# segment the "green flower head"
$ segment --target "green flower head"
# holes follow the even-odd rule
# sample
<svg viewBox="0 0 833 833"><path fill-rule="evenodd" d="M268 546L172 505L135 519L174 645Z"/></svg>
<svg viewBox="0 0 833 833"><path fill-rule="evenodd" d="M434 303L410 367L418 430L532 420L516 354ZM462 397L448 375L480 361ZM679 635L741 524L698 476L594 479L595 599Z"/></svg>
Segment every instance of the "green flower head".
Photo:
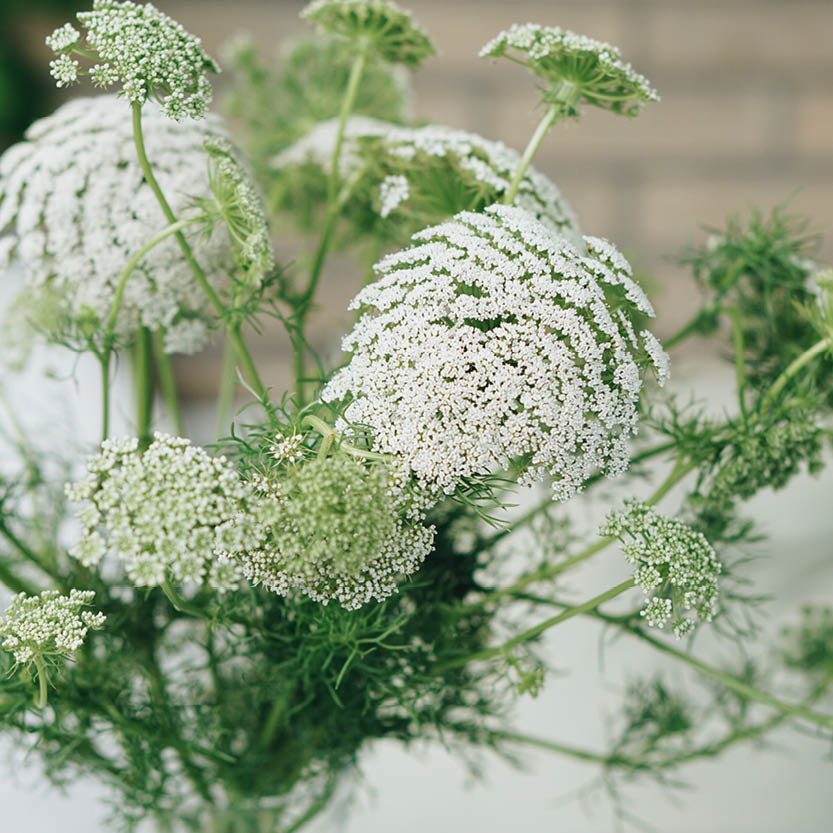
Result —
<svg viewBox="0 0 833 833"><path fill-rule="evenodd" d="M150 97L160 102L166 115L179 122L183 117L202 118L212 97L211 87L206 72L219 72L219 67L203 50L199 39L189 33L178 23L149 3L141 5L125 0L94 0L92 11L77 13L78 21L86 31L86 46L81 48L82 34L68 22L46 38L46 44L60 56L49 65L58 87L74 83L82 75L89 75L95 86L106 87L122 82L122 96L141 105ZM89 70L81 71L80 62L72 58L73 53L96 61Z"/></svg>
<svg viewBox="0 0 833 833"><path fill-rule="evenodd" d="M513 24L509 30L502 32L481 49L481 57L499 58L504 57L525 66L544 81L542 90L545 103L560 105L564 115L577 116L579 105L583 103L603 108L615 113L632 116L636 115L644 103L658 100L659 96L646 78L636 72L629 64L622 61L620 53L616 47L558 27L547 27L529 23L523 25Z"/></svg>
<svg viewBox="0 0 833 833"><path fill-rule="evenodd" d="M314 0L301 13L302 17L317 24L325 32L349 42L357 52L368 49L382 59L391 63L400 63L415 69L427 57L437 53L427 35L413 19L409 12L398 7L395 3L378 0Z"/></svg>

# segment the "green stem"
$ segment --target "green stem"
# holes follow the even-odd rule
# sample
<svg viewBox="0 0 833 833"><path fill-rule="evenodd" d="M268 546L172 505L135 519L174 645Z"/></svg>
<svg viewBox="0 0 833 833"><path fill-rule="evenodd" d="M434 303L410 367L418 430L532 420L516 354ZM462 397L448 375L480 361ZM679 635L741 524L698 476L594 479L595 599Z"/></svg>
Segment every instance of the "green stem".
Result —
<svg viewBox="0 0 833 833"><path fill-rule="evenodd" d="M59 585L63 585L63 580L54 564L51 568L47 562L47 557L39 555L30 547L26 544L9 528L4 519L0 515L0 535L6 538L11 545L25 558L32 563L42 571L57 581Z"/></svg>
<svg viewBox="0 0 833 833"><path fill-rule="evenodd" d="M47 673L45 665L41 656L37 652L34 656L34 661L37 671L39 686L38 700L36 702L37 708L42 709L46 707L47 703Z"/></svg>
<svg viewBox="0 0 833 833"><path fill-rule="evenodd" d="M300 423L313 427L322 437L322 446L327 443L327 452L334 439L339 439L338 448L348 454L363 459L369 459L383 461L390 461L390 455L359 448L344 441L331 425L313 414L306 414Z"/></svg>
<svg viewBox="0 0 833 833"><path fill-rule="evenodd" d="M137 434L141 448L145 448L151 443L151 431L153 400L153 385L151 351L151 332L145 327L141 327L137 333L136 342L134 349L134 367L136 386L136 412Z"/></svg>
<svg viewBox="0 0 833 833"><path fill-rule="evenodd" d="M184 435L184 429L180 404L176 385L176 381L170 356L164 349L164 333L161 329L153 332L153 353L163 398L174 425L174 429L178 437Z"/></svg>
<svg viewBox="0 0 833 833"><path fill-rule="evenodd" d="M827 349L831 349L831 345L829 340L825 338L819 341L803 353L792 362L788 366L776 380L761 400L762 405L766 404L777 398L783 389L796 374L816 357Z"/></svg>
<svg viewBox="0 0 833 833"><path fill-rule="evenodd" d="M4 560L0 557L0 582L8 589L15 593L25 593L30 596L37 595L40 591L33 584L18 576Z"/></svg>
<svg viewBox="0 0 833 833"><path fill-rule="evenodd" d="M160 587L172 605L177 611L199 618L204 619L209 618L205 610L183 598L172 585L167 575Z"/></svg>
<svg viewBox="0 0 833 833"><path fill-rule="evenodd" d="M227 340L223 349L223 361L220 385L216 410L216 435L218 439L226 435L234 406L237 377L236 351Z"/></svg>
<svg viewBox="0 0 833 833"><path fill-rule="evenodd" d="M109 350L98 356L101 372L101 396L102 400L101 441L104 442L109 437L110 391L110 381L109 376L110 354Z"/></svg>
<svg viewBox="0 0 833 833"><path fill-rule="evenodd" d="M744 356L744 339L740 311L730 308L729 312L732 323L733 343L735 355L735 365L737 392L739 407L744 425L746 425L748 416L745 399L746 382Z"/></svg>
<svg viewBox="0 0 833 833"><path fill-rule="evenodd" d="M518 645L536 638L550 628L576 616L586 613L613 598L634 587L634 580L631 578L577 606L568 609L524 631L501 645L486 649L440 663L433 668L437 672L467 664L473 661L488 659L507 652Z"/></svg>
<svg viewBox="0 0 833 833"><path fill-rule="evenodd" d="M139 163L146 181L153 192L168 222L173 225L177 220L154 175L145 150L141 119L141 105L134 101L132 105L133 123L133 136ZM226 321L228 311L219 296L209 282L204 272L197 261L189 244L181 230L177 230L174 235L186 261L195 278L205 293L221 320ZM260 379L253 361L239 331L239 325L228 326L228 334L238 353L241 362L258 397L265 402L268 398L267 391Z"/></svg>
<svg viewBox="0 0 833 833"><path fill-rule="evenodd" d="M522 180L544 137L559 116L560 110L558 104L551 104L538 124L525 150L508 188L504 195L503 202L509 206L513 203L517 195Z"/></svg>

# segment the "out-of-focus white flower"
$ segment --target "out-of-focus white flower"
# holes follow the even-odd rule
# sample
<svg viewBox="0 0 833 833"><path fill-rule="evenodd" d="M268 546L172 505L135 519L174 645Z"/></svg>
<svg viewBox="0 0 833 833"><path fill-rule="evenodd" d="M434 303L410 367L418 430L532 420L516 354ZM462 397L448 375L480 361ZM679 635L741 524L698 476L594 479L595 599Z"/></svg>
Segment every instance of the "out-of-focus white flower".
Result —
<svg viewBox="0 0 833 833"><path fill-rule="evenodd" d="M380 197L380 208L379 212L381 217L386 217L403 202L407 200L410 192L408 180L403 175L388 175L382 182L379 187Z"/></svg>
<svg viewBox="0 0 833 833"><path fill-rule="evenodd" d="M177 121L185 117L203 118L212 97L212 90L206 72L219 72L219 67L203 50L199 39L187 32L181 25L149 3L140 5L119 0L94 0L92 11L77 13L77 19L86 33L86 49L80 48L81 34L68 22L46 38L47 46L61 55L50 66L59 87L76 81L79 74L89 74L96 86L105 87L122 81L122 94L128 101L143 104L150 98L161 100L162 112ZM70 58L71 53L89 57L91 52L98 61L89 72L79 72L80 63Z"/></svg>
<svg viewBox="0 0 833 833"><path fill-rule="evenodd" d="M95 595L93 591L83 591L72 589L68 597L56 591L46 591L37 596L32 596L22 593L16 595L5 612L5 619L0 624L0 636L2 647L10 651L17 663L27 663L37 657L53 655L68 656L81 646L89 629L97 629L103 626L106 617L101 613L81 609L91 604Z"/></svg>
<svg viewBox="0 0 833 833"><path fill-rule="evenodd" d="M594 470L602 469L612 476L627 469L629 436L636 431L641 380L638 362L644 355L629 319L635 313L654 314L623 256L607 241L586 237L586 256L523 208L498 205L481 214L461 213L452 220L414 235L415 246L384 258L375 268L380 277L358 294L351 305L364 313L342 348L353 355L350 363L333 377L321 396L328 401L346 400L345 421L369 426L374 432L374 449L399 455L423 483L452 493L461 479L516 464L524 484L552 476L554 498L564 499L575 493Z"/></svg>
<svg viewBox="0 0 833 833"><path fill-rule="evenodd" d="M10 148L0 159L0 229L11 232L0 239L0 267L15 260L24 267L31 297L40 296L49 309L48 331L64 320L101 338L119 278L130 257L169 224L137 164L130 120L115 95L75 99L30 127L24 141ZM127 281L115 329L120 340L129 340L140 326L165 330L168 352L194 352L202 347L217 316L190 270L172 236L149 251ZM222 134L221 122L214 118L202 123L176 124L165 118L156 105L150 104L144 110L145 142L159 183L177 216L184 216L194 198L213 199L203 142ZM220 223L208 236L197 226L183 230L211 285L221 293L238 256L227 229Z"/></svg>

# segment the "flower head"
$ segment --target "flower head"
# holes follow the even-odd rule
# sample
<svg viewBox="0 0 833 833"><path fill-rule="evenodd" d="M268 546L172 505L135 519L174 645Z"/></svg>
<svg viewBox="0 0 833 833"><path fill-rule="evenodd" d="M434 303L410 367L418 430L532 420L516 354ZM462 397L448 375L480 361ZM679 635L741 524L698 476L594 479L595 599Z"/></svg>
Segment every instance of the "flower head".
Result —
<svg viewBox="0 0 833 833"><path fill-rule="evenodd" d="M88 567L96 565L107 551L114 553L124 565L128 578L137 586L160 586L168 577L180 582L205 583L221 593L240 580L240 571L232 557L259 540L262 534L250 505L257 502L226 458L212 458L202 449L192 446L188 440L157 434L148 449L140 451L137 439L105 440L99 453L87 461L88 476L67 488L68 498L83 505L78 514L83 527L81 539L70 553Z"/></svg>
<svg viewBox="0 0 833 833"><path fill-rule="evenodd" d="M662 516L645 503L631 500L625 502L625 510L612 512L600 530L601 535L615 537L623 544L623 551L628 561L635 566L634 581L649 597L641 613L649 625L662 628L671 621L673 633L679 638L692 630L697 622L711 621L717 607L718 593L718 579L722 566L713 548L704 536L679 520ZM693 617L684 614L691 610Z"/></svg>
<svg viewBox="0 0 833 833"><path fill-rule="evenodd" d="M0 158L0 229L11 232L0 238L0 267L13 260L22 264L31 295L50 298L50 321L41 323L53 337L85 348L89 338L102 338L121 273L132 256L168 224L137 163L130 124L114 95L74 99L29 128L25 141L11 147ZM150 249L126 282L115 330L118 341L129 341L140 326L164 330L167 351L193 352L203 346L217 317L187 266L172 236ZM182 216L195 197L214 202L203 149L204 140L222 135L222 126L215 117L201 123L174 124L163 116L155 105L147 106L143 117L146 143L154 162L154 171L176 214ZM222 294L240 256L224 224L217 224L209 234L188 226L184 231L213 288ZM263 264L264 250L262 246L254 252ZM247 217L253 231L256 225L251 213ZM235 189L246 188L237 179Z"/></svg>
<svg viewBox="0 0 833 833"><path fill-rule="evenodd" d="M403 475L381 463L365 463L339 452L323 459L310 459L284 468L282 474L256 477L252 485L276 505L276 516L262 547L241 554L245 576L283 595L295 589L324 604L332 600L351 610L373 599L380 601L396 591L396 580L415 571L432 548L433 529L422 524L422 504L408 489Z"/></svg>
<svg viewBox="0 0 833 833"><path fill-rule="evenodd" d="M427 35L413 19L410 13L389 0L313 0L301 13L302 17L317 24L322 31L347 41L357 52L368 48L379 57L391 63L399 63L415 68L426 58L437 53Z"/></svg>
<svg viewBox="0 0 833 833"><path fill-rule="evenodd" d="M616 47L558 27L547 27L528 23L523 25L514 24L485 45L480 52L481 57L497 58L505 56L524 65L545 82L542 91L545 102L559 105L564 115L578 115L578 105L584 103L629 116L636 115L644 103L658 100L658 95L646 78L636 72L629 64L622 61L620 52Z"/></svg>
<svg viewBox="0 0 833 833"><path fill-rule="evenodd" d="M635 313L653 314L649 301L631 276L629 265L612 245L597 238L585 238L586 256L523 208L491 206L484 214L462 213L450 221L415 234L413 247L384 258L375 268L380 278L362 291L351 304L365 312L342 346L353 358L324 388L324 400L345 400L344 420L372 428L375 449L400 456L421 481L451 494L462 479L514 464L519 467L523 484L552 476L554 497L565 500L599 467L614 476L628 467L628 436L635 431L641 381L638 363L646 360L629 318Z"/></svg>
<svg viewBox="0 0 833 833"><path fill-rule="evenodd" d="M101 613L81 609L93 603L94 592L72 589L68 597L56 591L46 591L37 596L28 596L24 592L16 595L5 612L4 621L0 622L0 644L12 653L17 663L27 663L35 658L52 655L67 656L79 648L83 642L89 629L97 629L103 626L106 617Z"/></svg>
<svg viewBox="0 0 833 833"><path fill-rule="evenodd" d="M48 46L61 56L50 65L58 86L76 81L80 64L69 57L72 53L88 56L91 51L96 57L97 62L88 73L97 86L108 86L122 82L122 95L132 102L143 104L151 97L161 100L164 114L178 121L187 116L198 118L204 117L213 92L205 73L219 71L219 66L203 51L199 39L190 34L178 23L149 3L141 5L123 0L94 0L92 11L77 13L78 21L85 30L88 49L80 50L81 34L69 24L62 26L45 39Z"/></svg>

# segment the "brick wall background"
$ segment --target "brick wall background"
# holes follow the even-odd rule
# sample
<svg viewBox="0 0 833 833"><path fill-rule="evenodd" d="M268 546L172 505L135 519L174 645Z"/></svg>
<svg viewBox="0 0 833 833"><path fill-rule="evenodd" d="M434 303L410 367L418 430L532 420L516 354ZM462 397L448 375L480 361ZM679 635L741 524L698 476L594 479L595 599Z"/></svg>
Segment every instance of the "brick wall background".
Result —
<svg viewBox="0 0 833 833"><path fill-rule="evenodd" d="M585 232L609 237L630 256L635 265L654 274L663 287L657 299L662 321L657 331L667 333L686 317L697 293L682 271L663 258L687 243L703 239L702 225L719 225L726 215L755 205L767 209L791 197L791 207L810 216L815 228L825 234L822 257L833 257L833 2L827 0L519 0L404 0L432 36L442 52L414 76L416 115L477 132L522 149L537 121L535 88L527 72L506 62L491 63L476 57L481 45L513 21L560 25L618 45L624 56L659 89L663 101L648 106L635 121L588 111L579 124L561 125L548 136L534 163L556 181L577 212ZM282 40L309 28L297 15L305 3L297 0L157 0L157 5L200 36L212 54L234 32L247 29L268 53ZM286 340L271 330L256 346L269 382L280 385L285 378ZM338 311L352 294L355 283L345 275L343 262L332 260L322 288L322 300ZM209 354L183 368L183 376L194 396L210 395L217 356ZM312 337L325 352L336 347L342 321L317 316ZM40 38L47 24L32 21L28 28ZM291 242L280 251L289 260L293 251Z"/></svg>

